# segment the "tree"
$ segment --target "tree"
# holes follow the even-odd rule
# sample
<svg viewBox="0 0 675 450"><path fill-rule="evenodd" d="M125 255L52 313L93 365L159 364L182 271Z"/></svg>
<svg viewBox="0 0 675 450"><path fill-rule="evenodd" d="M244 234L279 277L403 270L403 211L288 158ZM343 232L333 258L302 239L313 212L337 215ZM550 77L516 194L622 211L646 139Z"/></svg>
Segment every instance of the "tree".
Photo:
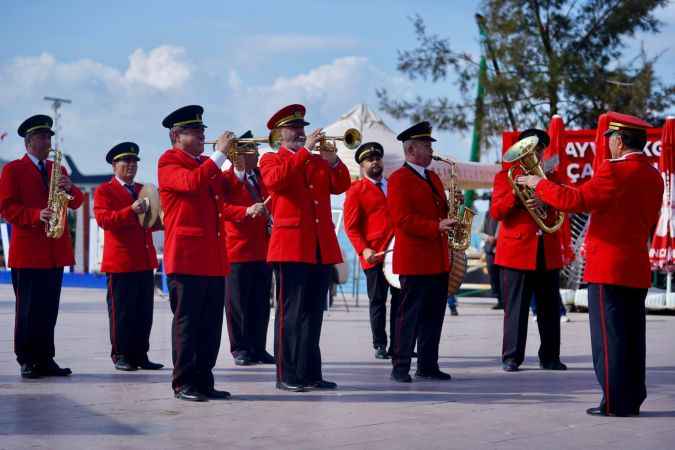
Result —
<svg viewBox="0 0 675 450"><path fill-rule="evenodd" d="M484 14L476 16L486 34L481 45L488 59L488 74L483 81L485 90L483 135L497 136L504 130L546 125L553 114L561 114L569 127L594 128L599 114L610 109L644 117L658 127L663 121L663 113L675 103L675 84L663 84L654 73L654 65L659 55L649 57L643 48L637 55L627 55L626 42L638 32L658 33L662 25L654 13L657 9L668 4L668 0L483 0L478 9ZM408 118L414 121L429 120L440 130L466 131L472 124L474 102L470 97L479 75L479 64L470 54L452 49L450 40L428 32L423 19L418 15L412 19L418 46L412 50L399 51L397 69L411 79L421 79L435 83L452 81L460 92L460 101L454 101L446 97L406 100L392 98L385 89L376 90L381 108L396 118Z"/></svg>

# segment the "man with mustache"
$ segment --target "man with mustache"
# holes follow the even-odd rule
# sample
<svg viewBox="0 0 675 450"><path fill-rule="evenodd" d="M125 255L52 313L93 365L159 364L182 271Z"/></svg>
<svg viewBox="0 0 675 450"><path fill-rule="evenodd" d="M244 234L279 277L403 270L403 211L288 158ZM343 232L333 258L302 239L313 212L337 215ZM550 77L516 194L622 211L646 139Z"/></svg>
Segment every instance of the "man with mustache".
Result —
<svg viewBox="0 0 675 450"><path fill-rule="evenodd" d="M311 389L337 389L336 383L323 379L319 344L323 317L333 265L343 261L332 221L330 194L341 194L350 187L349 171L334 152L325 147L320 155L310 153L321 139L321 129L314 130L309 136L305 136L305 106L294 104L283 108L272 116L267 124L269 129L280 134L281 145L278 151L265 154L260 161L260 168L264 183L273 196L273 227L266 260L274 265L276 280L277 305L275 321L275 355L277 367L277 388L295 392Z"/></svg>
<svg viewBox="0 0 675 450"><path fill-rule="evenodd" d="M172 146L161 156L158 163L159 186L165 226L164 269L168 277L171 309L174 315L172 327L172 354L174 366L172 384L175 397L182 400L202 402L211 399L226 399L231 396L228 392L215 389L212 370L216 362L221 339L225 293L225 277L229 271L225 240L223 213L223 198L226 187L221 170L228 147L235 136L230 132L223 133L214 145L214 151L210 157L203 156L205 125L202 120L203 108L198 105L189 105L172 112L161 123L168 130Z"/></svg>
<svg viewBox="0 0 675 450"><path fill-rule="evenodd" d="M53 162L47 159L50 152L53 120L47 115L35 115L25 120L18 128L18 135L24 139L26 154L23 158L8 163L4 166L0 180L0 215L12 225L11 242L8 258L16 301L14 348L23 378L39 378L45 376L67 376L71 374L70 368L62 368L55 362L54 331L57 319L64 266L73 266L75 262L69 228L66 221L65 229L61 237L54 239L46 236L45 227L54 213L47 206ZM82 192L73 184L62 166L58 188L73 196L67 206L72 209L79 208L83 200Z"/></svg>
<svg viewBox="0 0 675 450"><path fill-rule="evenodd" d="M369 302L370 320L376 359L388 359L391 353L387 351L386 316L386 301L389 289L383 270L384 252L393 235L393 228L387 207L387 180L383 175L383 148L378 142L368 142L361 145L355 153L355 160L361 167L363 178L353 183L347 192L344 204L344 224L346 233L358 255L366 277ZM393 339L394 324L400 297L400 289L391 287L390 323L390 339Z"/></svg>
<svg viewBox="0 0 675 450"><path fill-rule="evenodd" d="M113 166L113 178L97 188L94 195L94 212L98 225L104 229L104 244L101 271L107 273L108 283L107 300L110 326L111 356L116 370L133 371L139 368L147 370L160 370L164 365L149 361L147 354L153 318L154 294L154 269L159 267L152 238L153 229L142 227L137 216L146 211L144 201L137 198L143 184L133 182L138 168L139 146L132 142L123 142L110 149L106 156L106 161Z"/></svg>

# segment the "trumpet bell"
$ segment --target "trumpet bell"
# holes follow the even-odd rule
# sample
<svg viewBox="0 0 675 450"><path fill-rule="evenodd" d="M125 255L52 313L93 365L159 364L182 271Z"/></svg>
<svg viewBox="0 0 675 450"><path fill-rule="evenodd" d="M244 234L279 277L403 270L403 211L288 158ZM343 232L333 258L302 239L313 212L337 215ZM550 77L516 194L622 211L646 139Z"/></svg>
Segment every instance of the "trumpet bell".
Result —
<svg viewBox="0 0 675 450"><path fill-rule="evenodd" d="M358 147L362 142L362 136L359 130L354 128L350 128L345 132L343 140L345 145L348 149L352 150Z"/></svg>

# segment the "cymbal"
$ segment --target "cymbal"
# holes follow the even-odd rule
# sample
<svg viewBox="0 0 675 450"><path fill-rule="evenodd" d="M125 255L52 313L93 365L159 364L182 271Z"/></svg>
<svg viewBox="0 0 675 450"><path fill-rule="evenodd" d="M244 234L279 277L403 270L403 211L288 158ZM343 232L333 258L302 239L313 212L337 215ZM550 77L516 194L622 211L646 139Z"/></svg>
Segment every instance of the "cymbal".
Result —
<svg viewBox="0 0 675 450"><path fill-rule="evenodd" d="M146 206L146 212L138 214L140 224L145 228L150 228L154 226L160 214L161 209L158 190L156 186L152 184L144 184L139 193L138 198L144 201Z"/></svg>

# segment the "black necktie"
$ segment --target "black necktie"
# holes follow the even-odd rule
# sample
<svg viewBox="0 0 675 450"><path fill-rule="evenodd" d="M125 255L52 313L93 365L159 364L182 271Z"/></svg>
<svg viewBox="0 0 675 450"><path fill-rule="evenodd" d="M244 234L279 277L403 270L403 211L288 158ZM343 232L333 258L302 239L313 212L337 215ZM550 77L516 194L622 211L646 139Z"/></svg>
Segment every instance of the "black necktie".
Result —
<svg viewBox="0 0 675 450"><path fill-rule="evenodd" d="M48 187L49 181L45 165L45 162L42 160L38 160L38 165L40 173L43 183L45 187Z"/></svg>
<svg viewBox="0 0 675 450"><path fill-rule="evenodd" d="M383 185L382 181L378 181L377 183L376 181L376 186L384 193Z"/></svg>
<svg viewBox="0 0 675 450"><path fill-rule="evenodd" d="M254 173L248 173L247 175L251 185L253 189L251 189L251 193L254 198L254 201L257 203L262 201L262 193L259 184L258 184Z"/></svg>
<svg viewBox="0 0 675 450"><path fill-rule="evenodd" d="M128 184L124 184L125 187L128 191L132 197L134 201L138 199L138 197L137 193L136 193L133 185Z"/></svg>

